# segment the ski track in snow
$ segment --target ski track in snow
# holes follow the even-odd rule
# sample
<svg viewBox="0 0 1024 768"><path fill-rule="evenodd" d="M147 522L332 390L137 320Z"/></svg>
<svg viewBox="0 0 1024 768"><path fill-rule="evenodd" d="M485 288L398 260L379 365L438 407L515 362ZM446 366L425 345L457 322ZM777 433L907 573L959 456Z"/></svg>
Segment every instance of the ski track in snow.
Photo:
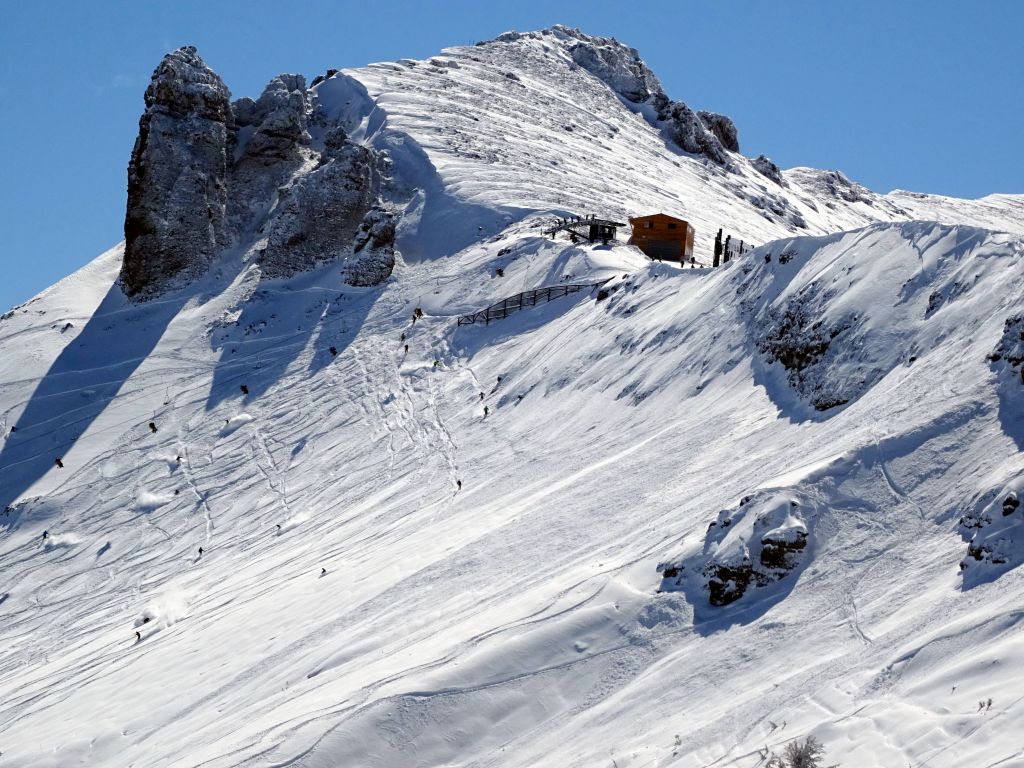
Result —
<svg viewBox="0 0 1024 768"><path fill-rule="evenodd" d="M120 267L116 248L0 322L0 493L12 494L0 535L0 764L14 766L570 766L753 768L791 739L815 732L827 746L829 764L945 767L1022 765L1024 626L1017 563L966 589L957 569L967 550L955 523L968 508L1023 476L1024 462L987 358L1024 293L1020 236L1024 207L1008 195L968 201L898 192L849 203L821 191L806 168L787 172L787 188L775 189L738 154L730 173L671 149L653 127L542 38L443 51L436 61L381 64L350 72L377 101L368 143L393 148L396 164L422 174L435 197L387 284L366 291L342 285L334 265L286 283L258 283L244 267L221 262L191 294L99 311ZM658 563L679 555L699 563L715 516L762 488L799 497L814 520L804 564L783 579L716 610L699 589L659 593ZM697 225L703 255L717 226L765 246L716 271L655 264L621 242L605 249L539 236L553 212L632 214L657 210L686 216ZM831 354L806 373L809 384L855 393L843 406L816 413L756 348L776 309L797 304L823 326L858 315L833 337ZM577 293L485 326L456 327L457 315L568 276L581 282L611 279L607 299ZM806 225L801 228L750 201L768 193L786 196ZM118 341L142 330L159 336L149 355L120 359ZM81 338L95 345L88 367L48 370ZM956 225L883 223L905 218L935 219ZM74 334L53 330L70 317Z"/></svg>

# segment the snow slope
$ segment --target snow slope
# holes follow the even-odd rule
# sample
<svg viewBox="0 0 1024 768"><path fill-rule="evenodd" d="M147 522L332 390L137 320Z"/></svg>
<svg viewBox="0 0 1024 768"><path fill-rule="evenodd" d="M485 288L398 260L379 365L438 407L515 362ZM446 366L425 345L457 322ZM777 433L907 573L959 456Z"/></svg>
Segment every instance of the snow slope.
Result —
<svg viewBox="0 0 1024 768"><path fill-rule="evenodd" d="M1024 766L1024 615L1020 507L1005 515L1005 498L1024 492L1024 426L1012 343L1024 285L1019 198L959 201L897 193L851 202L814 186L814 174L791 170L782 196L806 222L804 229L765 215L748 200L765 181L737 154L730 172L668 149L660 135L594 79L564 64L556 44L543 35L443 53L439 61L376 66L319 85L321 101L364 142L389 147L410 188L401 259L391 280L373 289L346 286L334 267L277 282L225 257L201 283L141 305L127 303L116 284L118 247L0 321L0 760L4 766L756 766L790 739L814 732L840 765ZM721 225L764 246L717 271L653 264L629 246L585 247L541 236L547 209L624 215L656 208L690 217L704 236ZM574 283L609 278L607 298L579 293L487 326L455 326L458 314L570 275ZM717 567L761 564L770 576L721 607L708 601ZM764 546L801 540L804 546L764 566ZM484 103L489 113L474 132L459 124ZM952 222L869 223L908 216ZM563 79L576 98L556 99ZM1001 553L975 559L971 546Z"/></svg>

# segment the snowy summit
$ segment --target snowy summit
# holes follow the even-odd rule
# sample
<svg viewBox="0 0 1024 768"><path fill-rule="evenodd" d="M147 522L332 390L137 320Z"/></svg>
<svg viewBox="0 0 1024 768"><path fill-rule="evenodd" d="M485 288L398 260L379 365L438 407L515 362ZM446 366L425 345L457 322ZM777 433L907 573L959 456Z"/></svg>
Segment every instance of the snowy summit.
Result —
<svg viewBox="0 0 1024 768"><path fill-rule="evenodd" d="M192 46L169 53L153 73L130 160L124 241L0 320L0 766L241 766L745 768L792 764L793 745L823 745L822 766L1024 766L1024 570L1024 195L967 200L901 191L877 194L837 171L791 168L742 154L743 125L670 96L632 47L561 26L362 69L276 76L258 98L235 98ZM631 239L629 220L661 234Z"/></svg>

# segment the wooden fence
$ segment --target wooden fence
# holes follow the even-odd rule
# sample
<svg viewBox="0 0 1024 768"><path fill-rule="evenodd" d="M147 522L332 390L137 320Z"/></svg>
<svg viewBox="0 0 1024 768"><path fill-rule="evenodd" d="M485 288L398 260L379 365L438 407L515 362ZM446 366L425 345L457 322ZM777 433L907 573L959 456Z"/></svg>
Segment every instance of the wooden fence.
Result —
<svg viewBox="0 0 1024 768"><path fill-rule="evenodd" d="M605 284L608 280L599 282L583 284L567 284L544 287L523 292L507 298L484 309L468 315L460 316L457 324L461 326L483 322L488 325L491 320L503 319L520 310L549 302L554 299L584 290L592 290Z"/></svg>

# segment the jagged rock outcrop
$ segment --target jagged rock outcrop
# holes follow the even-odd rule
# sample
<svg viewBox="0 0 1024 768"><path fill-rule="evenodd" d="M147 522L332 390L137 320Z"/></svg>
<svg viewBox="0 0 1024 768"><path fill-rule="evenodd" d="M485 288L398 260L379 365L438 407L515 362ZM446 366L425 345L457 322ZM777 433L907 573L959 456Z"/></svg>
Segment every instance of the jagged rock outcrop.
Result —
<svg viewBox="0 0 1024 768"><path fill-rule="evenodd" d="M725 149L734 152L739 152L738 131L732 119L724 115L706 111L699 111L698 115L707 127L719 141Z"/></svg>
<svg viewBox="0 0 1024 768"><path fill-rule="evenodd" d="M267 245L258 258L265 276L281 277L314 267L326 261L347 255L366 215L376 202L380 187L380 175L375 154L369 149L336 136L334 144L326 149L320 167L296 179L291 186L281 191L281 199L268 226Z"/></svg>
<svg viewBox="0 0 1024 768"><path fill-rule="evenodd" d="M762 153L751 161L754 169L780 186L786 186L780 169L772 160Z"/></svg>
<svg viewBox="0 0 1024 768"><path fill-rule="evenodd" d="M683 102L669 100L663 94L653 100L660 123L667 136L681 148L690 153L703 155L716 163L724 165L728 160L725 148L715 134L708 127L698 114Z"/></svg>
<svg viewBox="0 0 1024 768"><path fill-rule="evenodd" d="M277 201L279 188L288 183L303 164L315 155L308 147L311 139L307 129L310 101L304 78L300 75L283 74L271 80L257 101L244 96L232 104L234 123L230 143L233 163L229 170L229 195L228 215L233 232L243 235L265 221L272 207Z"/></svg>
<svg viewBox="0 0 1024 768"><path fill-rule="evenodd" d="M972 508L964 513L959 520L959 530L962 538L967 544L966 554L960 564L965 584L969 586L1017 566L1024 560L1024 529L1021 525L1021 514L1020 492L1024 482L1019 478L998 491L992 491L977 500Z"/></svg>
<svg viewBox="0 0 1024 768"><path fill-rule="evenodd" d="M1005 322L1003 335L994 350L989 356L990 361L995 369L1008 371L1013 379L1019 378L1021 384L1024 385L1024 314L1009 317Z"/></svg>
<svg viewBox="0 0 1024 768"><path fill-rule="evenodd" d="M611 89L632 103L642 103L659 94L664 94L660 81L641 59L637 50L620 43L613 38L604 38L587 35L579 30L556 25L552 30L563 39L569 41L568 50L574 62L607 84Z"/></svg>
<svg viewBox="0 0 1024 768"><path fill-rule="evenodd" d="M258 100L254 101L247 97L240 98L231 105L240 139L244 140L238 160L254 160L269 164L297 159L299 155L298 146L310 140L307 130L307 116L310 109L309 96L303 75L283 74L271 79Z"/></svg>
<svg viewBox="0 0 1024 768"><path fill-rule="evenodd" d="M800 185L811 191L817 196L838 198L848 203L862 202L870 206L875 206L875 195L869 190L858 183L850 179L841 172L835 170L831 171L806 168L796 168L787 171L787 175L791 175Z"/></svg>
<svg viewBox="0 0 1024 768"><path fill-rule="evenodd" d="M241 98L231 104L229 91L219 77L207 67L192 46L168 54L154 74L129 171L129 201L125 224L126 249L121 281L128 296L147 296L203 274L219 250L230 244L255 257L267 277L282 277L356 254L345 270L353 284L370 285L387 278L394 266L394 217L378 205L385 156L351 141L343 129L317 114L314 100L302 75L282 74L272 79L258 99Z"/></svg>
<svg viewBox="0 0 1024 768"><path fill-rule="evenodd" d="M155 71L145 94L145 108L128 170L128 202L125 223L125 253L121 273L122 288L129 297L154 294L180 280L190 279L205 271L223 240L227 193L227 152L230 93L221 79L202 60L191 45L167 54Z"/></svg>
<svg viewBox="0 0 1024 768"><path fill-rule="evenodd" d="M689 560L675 560L659 563L657 567L662 573L661 591L674 591L684 586L687 579L696 578L710 605L720 607L737 601L753 587L764 587L779 581L802 565L809 541L809 522L817 513L813 505L808 510L792 493L764 490L742 499L736 508L722 511L708 527L702 554Z"/></svg>
<svg viewBox="0 0 1024 768"><path fill-rule="evenodd" d="M347 283L354 286L367 287L380 284L390 276L395 266L395 251L394 247L396 228L395 216L392 212L380 206L376 206L366 213L353 240L353 250L356 256L345 270Z"/></svg>

